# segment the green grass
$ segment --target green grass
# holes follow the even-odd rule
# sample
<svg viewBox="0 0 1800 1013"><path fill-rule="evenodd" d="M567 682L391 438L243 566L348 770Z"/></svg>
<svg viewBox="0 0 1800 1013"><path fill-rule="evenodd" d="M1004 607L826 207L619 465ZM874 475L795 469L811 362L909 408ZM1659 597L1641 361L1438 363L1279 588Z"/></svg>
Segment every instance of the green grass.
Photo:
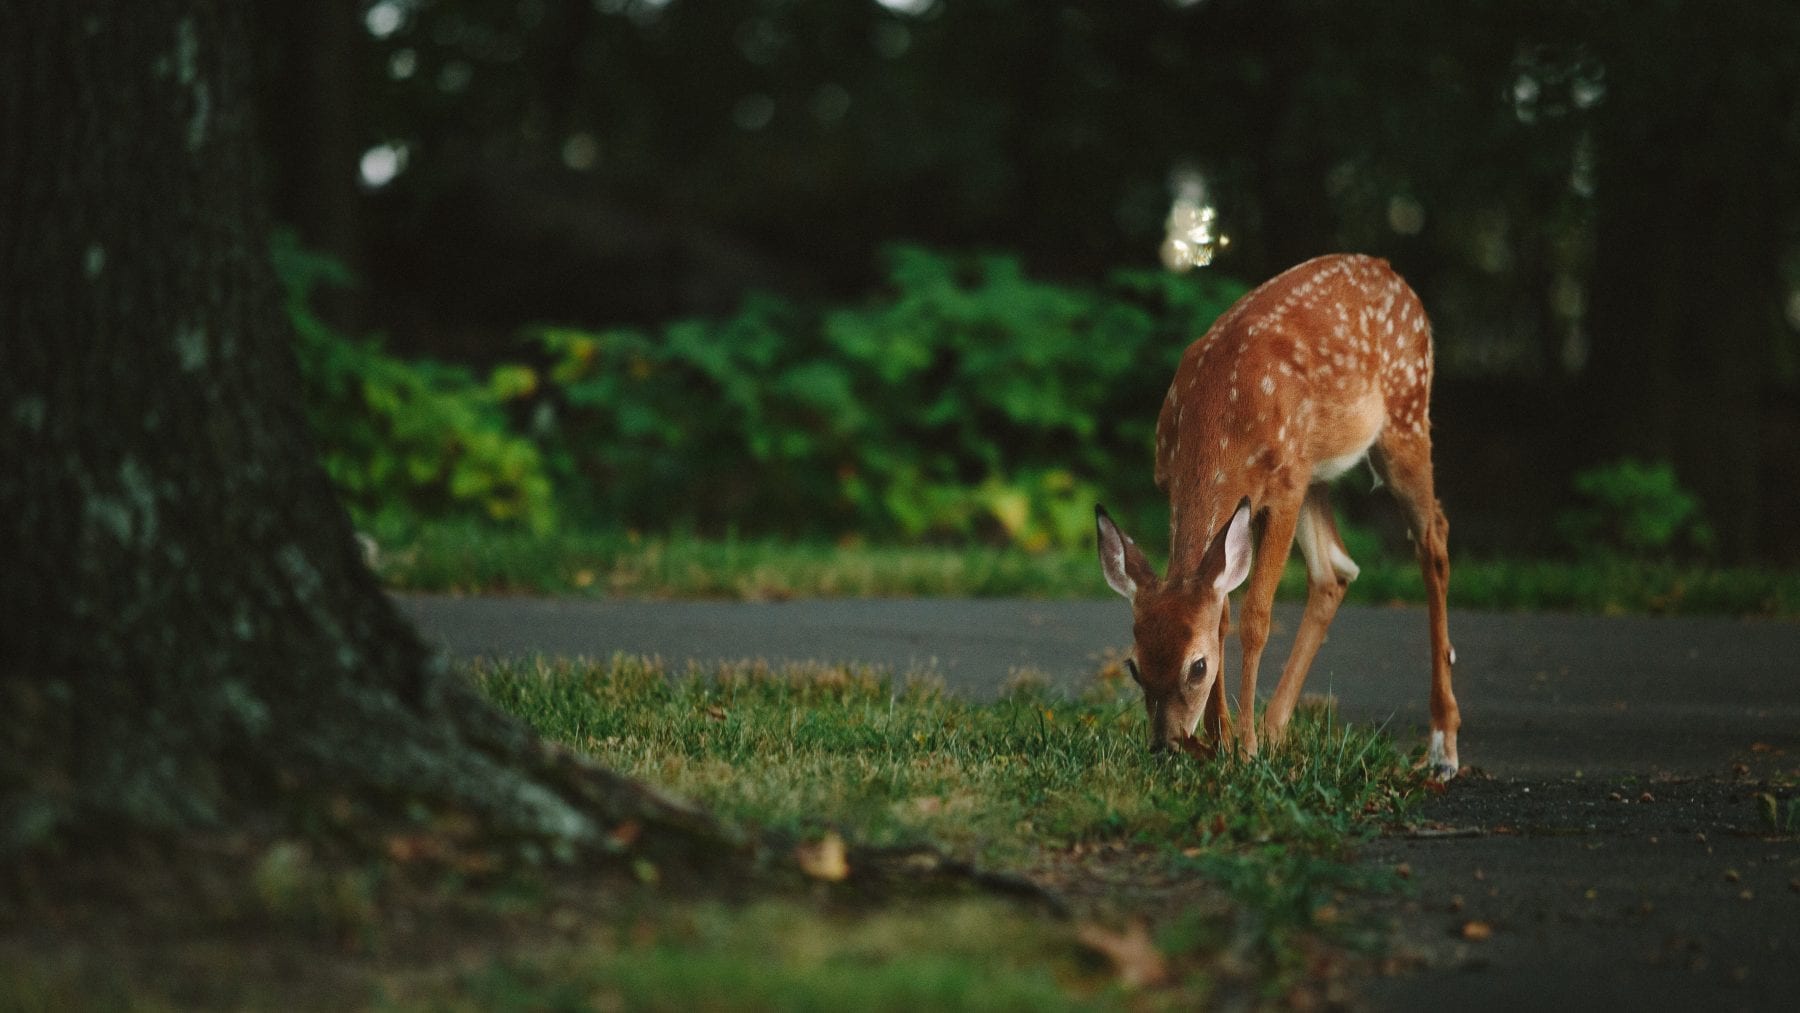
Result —
<svg viewBox="0 0 1800 1013"><path fill-rule="evenodd" d="M638 658L603 663L523 662L477 668L473 677L488 696L553 739L623 772L705 803L733 824L764 831L768 879L695 883L646 852L625 865L500 862L484 843L464 847L398 815L377 853L345 846L330 822L289 836L201 835L170 856L161 845L72 865L17 870L12 886L37 899L21 909L0 898L0 1008L493 1009L1025 1010L1190 1008L1347 1001L1346 971L1381 944L1381 929L1357 915L1356 895L1398 887L1394 875L1357 864L1356 846L1383 824L1403 819L1424 785L1379 730L1346 727L1320 702L1303 703L1287 743L1252 761L1149 754L1137 690L1110 665L1078 700L1049 694L1028 678L995 703L948 698L931 679L895 679L859 667L742 665L672 673ZM863 863L867 845L930 846L1057 895L1066 918L1042 903L945 885L898 884L879 892L835 879L815 856L848 841L847 862Z"/></svg>
<svg viewBox="0 0 1800 1013"><path fill-rule="evenodd" d="M878 670L840 666L741 664L690 670L673 679L659 663L623 657L606 664L564 661L508 662L478 669L478 681L498 704L528 721L548 738L573 745L608 766L705 803L720 815L801 836L846 824L868 843L887 845L927 839L994 864L1015 864L1042 850L1101 840L1166 843L1176 847L1273 839L1332 847L1361 825L1365 805L1382 810L1402 766L1385 739L1314 714L1299 724L1292 747L1271 760L1198 764L1185 757L1150 755L1144 747L1144 718L1137 690L1113 669L1079 700L1042 692L1028 679L999 702L983 704L944 694L932 678L905 680L897 687Z"/></svg>
<svg viewBox="0 0 1800 1013"><path fill-rule="evenodd" d="M642 659L618 658L607 664L537 661L481 667L476 678L490 698L549 736L628 774L705 804L728 820L812 842L833 834L859 845L934 845L987 867L1019 872L1067 897L1077 913L1072 924L988 901L916 901L868 913L776 903L741 908L707 905L646 918L635 931L570 955L489 965L463 982L485 1005L558 1006L558 994L604 995L628 1008L681 1008L718 1003L763 1008L1050 1008L1122 1001L1191 1004L1230 986L1264 998L1319 985L1320 947L1368 946L1368 927L1345 923L1338 908L1347 893L1391 885L1354 863L1354 847L1386 821L1399 819L1424 786L1382 733L1343 726L1325 705L1304 707L1283 747L1252 761L1149 754L1136 689L1109 668L1079 700L1045 694L1029 681L995 703L974 703L944 695L930 679L893 681L873 670L835 666L731 666L673 673ZM1170 973L1157 990L1126 996L1112 966L1076 942L1083 926L1120 926L1135 918L1150 925L1146 942Z"/></svg>
<svg viewBox="0 0 1800 1013"><path fill-rule="evenodd" d="M466 527L433 527L383 546L378 568L392 588L417 591L761 600L826 597L986 597L1093 598L1109 596L1092 553L1081 551L1028 552L1000 547L909 547L577 533L536 536ZM1612 559L1585 561L1497 561L1454 557L1450 601L1456 609L1800 616L1800 572L1758 568L1730 568ZM1422 579L1410 556L1363 553L1361 576L1350 586L1349 601L1376 604L1423 601ZM1280 594L1291 601L1304 597L1304 576L1297 562L1290 562Z"/></svg>
<svg viewBox="0 0 1800 1013"><path fill-rule="evenodd" d="M466 593L576 594L654 598L716 598L763 600L802 597L900 597L904 596L1067 597L1079 595L1092 562L1070 553L1033 554L993 547L960 548L839 545L756 540L643 537L628 534L560 533L544 537L470 527L432 527L382 549L378 570L396 589Z"/></svg>
<svg viewBox="0 0 1800 1013"><path fill-rule="evenodd" d="M698 1009L865 1010L1061 1010L1088 1006L1106 986L1095 981L1078 993L1057 978L1057 970L1068 974L1067 947L1055 928L994 903L963 901L932 908L875 912L861 917L825 914L794 903L766 901L739 908L718 904L694 905L643 923L637 934L600 934L579 947L542 958L509 959L472 970L458 985L473 1007L484 1009L614 1009L683 1011Z"/></svg>

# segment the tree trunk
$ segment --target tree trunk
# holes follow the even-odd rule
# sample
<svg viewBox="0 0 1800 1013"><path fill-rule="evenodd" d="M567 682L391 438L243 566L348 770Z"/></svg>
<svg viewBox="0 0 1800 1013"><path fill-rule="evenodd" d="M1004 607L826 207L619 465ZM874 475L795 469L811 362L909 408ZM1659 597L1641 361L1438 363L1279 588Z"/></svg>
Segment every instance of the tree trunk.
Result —
<svg viewBox="0 0 1800 1013"><path fill-rule="evenodd" d="M610 823L639 819L645 832L730 847L708 820L539 743L525 728L488 707L465 680L434 661L362 564L352 530L316 462L270 258L248 111L252 48L242 4L195 0L90 0L77 4L5 0L0 54L0 452L0 637L0 697L9 714L0 741L0 852L103 833L226 825L350 804L375 819L411 808L468 818L488 832L581 847L605 844Z"/></svg>

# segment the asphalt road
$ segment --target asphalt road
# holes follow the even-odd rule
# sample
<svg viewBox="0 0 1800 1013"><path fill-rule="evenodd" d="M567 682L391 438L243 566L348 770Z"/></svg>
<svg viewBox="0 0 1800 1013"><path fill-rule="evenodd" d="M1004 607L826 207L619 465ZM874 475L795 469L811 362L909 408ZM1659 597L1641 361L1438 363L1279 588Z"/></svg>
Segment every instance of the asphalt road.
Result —
<svg viewBox="0 0 1800 1013"><path fill-rule="evenodd" d="M1385 837L1369 849L1369 862L1405 868L1413 887L1408 896L1375 904L1399 932L1402 974L1372 977L1364 991L1378 1009L1582 1009L1618 1005L1636 1009L1794 1009L1800 1001L1800 839L1771 834L1759 815L1762 793L1800 806L1800 624L1762 621L1453 613L1464 776L1424 808L1425 837ZM1016 671L1031 670L1068 689L1089 679L1104 655L1129 647L1129 610L1124 602L814 601L757 604L620 602L408 596L398 599L428 637L456 657L659 655L672 661L752 658L856 661L938 674L954 692L990 696ZM1344 607L1308 679L1308 692L1335 695L1347 720L1386 722L1404 746L1421 740L1426 722L1427 630L1422 610ZM1263 692L1271 688L1299 611L1278 607ZM1234 641L1228 645L1228 673L1235 679Z"/></svg>

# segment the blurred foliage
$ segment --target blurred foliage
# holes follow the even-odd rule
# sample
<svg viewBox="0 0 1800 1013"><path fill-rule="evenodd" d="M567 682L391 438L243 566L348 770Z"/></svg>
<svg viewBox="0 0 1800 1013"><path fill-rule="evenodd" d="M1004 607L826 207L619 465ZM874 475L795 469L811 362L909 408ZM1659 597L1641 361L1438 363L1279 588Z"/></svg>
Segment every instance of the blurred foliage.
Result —
<svg viewBox="0 0 1800 1013"><path fill-rule="evenodd" d="M1146 532L1166 528L1166 510L1147 478L1155 410L1180 351L1244 290L1216 274L1183 279L1148 272L1121 272L1095 290L1027 278L1015 257L999 255L951 255L903 245L888 253L888 292L861 306L814 311L768 297L751 299L731 318L676 322L654 338L636 330L537 329L531 337L552 360L542 385L522 384L519 399L576 515L593 523L648 529L748 530L786 534L851 534L886 539L975 538L1036 549L1086 543L1099 490L1134 497L1120 508Z"/></svg>
<svg viewBox="0 0 1800 1013"><path fill-rule="evenodd" d="M346 270L283 234L273 249L294 324L306 398L327 471L359 524L387 532L442 520L516 525L545 534L564 516L588 528L827 536L905 541L973 539L1034 550L1087 544L1099 490L1128 497L1116 510L1152 537L1166 526L1166 506L1147 478L1155 408L1181 349L1245 290L1217 274L1180 278L1156 272L1119 272L1096 290L1027 278L1016 258L999 254L955 255L902 246L888 252L889 292L861 306L817 310L773 297L753 297L729 318L675 322L654 337L636 330L535 329L528 335L535 364L501 363L481 381L468 368L391 356L375 340L344 336L321 318L312 303L319 286L349 284Z"/></svg>
<svg viewBox="0 0 1800 1013"><path fill-rule="evenodd" d="M509 427L502 402L529 392L530 372L516 368L497 368L485 385L468 369L429 361L406 361L385 353L378 340L353 338L338 332L314 311L313 296L321 286L348 286L349 274L336 261L301 248L291 233L281 232L273 240L273 256L294 328L305 399L324 467L358 525L386 532L428 520L478 520L522 525L534 531L548 531L555 523L552 489L538 448Z"/></svg>
<svg viewBox="0 0 1800 1013"><path fill-rule="evenodd" d="M1723 558L1800 557L1800 536L1783 520L1797 497L1795 363L1800 361L1800 117L1800 5L1784 0L1547 3L1469 0L1451 17L1420 17L1415 5L1266 0L1100 4L1072 0L364 0L351 4L256 4L271 50L263 83L279 211L317 244L348 256L370 283L362 310L406 352L487 365L505 358L519 326L547 320L593 330L625 323L656 336L670 319L733 315L749 290L820 304L861 299L878 283L876 251L896 239L949 250L1003 245L1039 276L1086 280L1154 256L1175 174L1203 172L1232 242L1224 268L1256 280L1326 250L1354 249L1390 258L1426 300L1439 343L1437 376L1463 384L1464 400L1433 405L1445 437L1439 485L1466 543L1542 548L1512 504L1557 496L1580 465L1626 454L1673 462L1703 501ZM1504 406L1519 395L1539 398L1568 439L1538 441L1518 416L1476 428L1475 395Z"/></svg>
<svg viewBox="0 0 1800 1013"><path fill-rule="evenodd" d="M1679 485L1673 466L1665 461L1647 462L1626 458L1580 472L1574 479L1574 488L1582 504L1563 512L1557 519L1558 530L1579 555L1619 555L1635 558L1658 558L1683 550L1705 553L1712 548L1714 535L1701 518L1699 500Z"/></svg>

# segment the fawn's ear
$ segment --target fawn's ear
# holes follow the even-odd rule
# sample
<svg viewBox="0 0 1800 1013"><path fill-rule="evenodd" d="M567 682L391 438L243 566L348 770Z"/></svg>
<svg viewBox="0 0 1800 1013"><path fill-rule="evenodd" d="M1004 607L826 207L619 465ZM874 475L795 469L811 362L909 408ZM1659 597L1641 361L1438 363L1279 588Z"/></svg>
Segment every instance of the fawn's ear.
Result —
<svg viewBox="0 0 1800 1013"><path fill-rule="evenodd" d="M1095 508L1099 555L1102 571L1109 586L1128 600L1134 600L1138 590L1156 585L1157 578L1150 564L1132 540L1119 529L1102 506L1097 504Z"/></svg>
<svg viewBox="0 0 1800 1013"><path fill-rule="evenodd" d="M1229 593L1243 583L1249 573L1251 561L1251 510L1249 498L1245 497L1223 529L1218 532L1202 561L1200 572L1204 580L1210 578L1211 585L1221 593Z"/></svg>

